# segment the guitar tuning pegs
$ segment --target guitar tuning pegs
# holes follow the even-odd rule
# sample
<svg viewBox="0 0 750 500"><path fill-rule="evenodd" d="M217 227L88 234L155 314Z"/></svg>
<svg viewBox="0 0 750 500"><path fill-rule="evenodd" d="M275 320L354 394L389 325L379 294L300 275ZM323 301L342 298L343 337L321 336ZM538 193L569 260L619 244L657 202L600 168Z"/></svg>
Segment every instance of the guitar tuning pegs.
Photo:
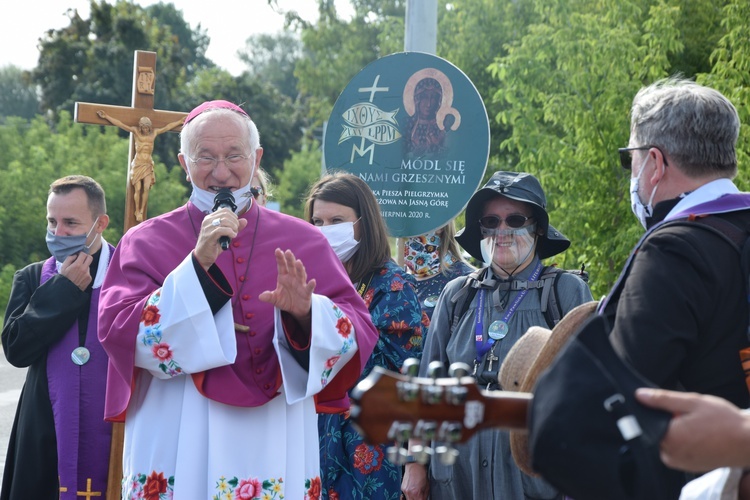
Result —
<svg viewBox="0 0 750 500"><path fill-rule="evenodd" d="M436 422L427 420L419 420L414 430L414 437L422 440L423 444L411 446L411 452L414 457L415 461L421 464L427 464L430 460L434 450L428 444L435 438L437 431L437 426Z"/></svg>
<svg viewBox="0 0 750 500"><path fill-rule="evenodd" d="M449 466L454 465L456 461L459 454L458 450L454 448L449 446L441 445L436 448L435 453L440 461L442 465Z"/></svg>
<svg viewBox="0 0 750 500"><path fill-rule="evenodd" d="M402 374L412 377L417 377L419 370L419 366L420 364L418 358L409 358L404 361L400 370Z"/></svg>
<svg viewBox="0 0 750 500"><path fill-rule="evenodd" d="M408 450L404 447L397 445L387 447L386 452L388 460L394 464L399 465L405 465L408 460Z"/></svg>
<svg viewBox="0 0 750 500"><path fill-rule="evenodd" d="M468 397L468 391L467 387L458 385L460 386L450 386L446 388L445 393L445 399L447 403L451 405L460 406L465 404Z"/></svg>
<svg viewBox="0 0 750 500"><path fill-rule="evenodd" d="M433 360L435 361L430 362L428 366L427 373L428 377L435 379L439 378L443 376L444 366L442 362L437 360Z"/></svg>
<svg viewBox="0 0 750 500"><path fill-rule="evenodd" d="M411 452L413 457L416 462L423 465L428 464L430 460L433 453L432 448L426 445L415 445L411 447Z"/></svg>
<svg viewBox="0 0 750 500"><path fill-rule="evenodd" d="M427 404L438 404L442 401L443 393L443 388L435 384L427 385L422 386L422 401ZM443 374L444 367L442 362L436 360L429 363L427 373L428 376L434 380L440 378Z"/></svg>
<svg viewBox="0 0 750 500"><path fill-rule="evenodd" d="M449 376L456 378L462 378L469 375L471 373L471 369L467 363L461 362L455 362L450 365L449 370Z"/></svg>
<svg viewBox="0 0 750 500"><path fill-rule="evenodd" d="M461 438L462 428L461 424L457 422L452 422L446 421L441 424L439 431L438 429L437 437L438 441L450 443L458 442Z"/></svg>
<svg viewBox="0 0 750 500"><path fill-rule="evenodd" d="M426 404L433 405L440 404L443 398L444 391L442 387L437 385L424 385L421 389L422 401Z"/></svg>
<svg viewBox="0 0 750 500"><path fill-rule="evenodd" d="M437 431L437 425L435 421L423 420L419 420L414 430L414 437L421 439L424 441L431 441L435 438Z"/></svg>
<svg viewBox="0 0 750 500"><path fill-rule="evenodd" d="M413 425L409 422L394 421L390 428L388 432L388 439L394 441L401 443L407 442L412 436Z"/></svg>

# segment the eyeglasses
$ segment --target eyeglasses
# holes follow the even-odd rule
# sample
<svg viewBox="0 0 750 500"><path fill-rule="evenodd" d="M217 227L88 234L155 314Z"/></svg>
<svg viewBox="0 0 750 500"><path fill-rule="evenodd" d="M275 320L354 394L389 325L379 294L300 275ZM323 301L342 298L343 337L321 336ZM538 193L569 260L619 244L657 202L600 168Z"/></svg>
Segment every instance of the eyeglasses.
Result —
<svg viewBox="0 0 750 500"><path fill-rule="evenodd" d="M222 159L211 157L188 158L200 168L215 168L221 160L227 167L231 167L239 165L243 162L250 158L250 155L242 155L237 154L233 155L230 155Z"/></svg>
<svg viewBox="0 0 750 500"><path fill-rule="evenodd" d="M528 219L533 219L533 216L529 217L519 214L512 214L504 219L506 225L511 228L522 228ZM499 228L503 221L500 217L493 215L488 215L479 219L480 226L485 229L495 229Z"/></svg>
<svg viewBox="0 0 750 500"><path fill-rule="evenodd" d="M648 146L620 148L619 147L618 151L622 168L626 170L632 170L632 156L631 151L646 150L653 148L657 149L661 153L664 160L664 164L667 165L667 161L662 150L658 146L650 145Z"/></svg>
<svg viewBox="0 0 750 500"><path fill-rule="evenodd" d="M250 190L252 195L256 199L260 196L264 194L264 190L262 186L251 186Z"/></svg>

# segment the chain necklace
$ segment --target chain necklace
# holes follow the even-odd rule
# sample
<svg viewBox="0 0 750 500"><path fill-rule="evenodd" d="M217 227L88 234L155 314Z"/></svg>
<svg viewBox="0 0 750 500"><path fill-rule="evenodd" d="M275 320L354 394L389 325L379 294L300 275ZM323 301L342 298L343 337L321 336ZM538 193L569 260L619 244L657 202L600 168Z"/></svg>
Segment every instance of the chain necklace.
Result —
<svg viewBox="0 0 750 500"><path fill-rule="evenodd" d="M248 281L247 276L257 236L261 211L259 207L258 208L257 215L253 232L250 249L247 259L247 262L244 275L247 278L243 281L241 281L240 287L233 303L233 307L237 308L245 283ZM187 204L185 206L187 212L197 241L198 237L198 231ZM249 332L249 326L239 324L235 322L235 330L241 332ZM251 201L251 205L246 212L250 210L254 204Z"/></svg>

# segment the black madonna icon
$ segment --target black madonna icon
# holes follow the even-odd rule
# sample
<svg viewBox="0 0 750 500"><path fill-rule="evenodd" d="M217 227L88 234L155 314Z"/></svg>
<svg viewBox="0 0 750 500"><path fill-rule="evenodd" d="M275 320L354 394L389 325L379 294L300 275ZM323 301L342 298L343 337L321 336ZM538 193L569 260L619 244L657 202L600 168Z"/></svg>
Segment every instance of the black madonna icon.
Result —
<svg viewBox="0 0 750 500"><path fill-rule="evenodd" d="M379 202L383 216L393 237L407 237L425 233L443 225L459 213L482 181L489 153L489 123L483 102L471 81L457 68L446 60L425 53L405 52L384 57L370 64L352 79L335 103L324 140L324 154L326 169L330 171L343 170L359 176L370 186Z"/></svg>

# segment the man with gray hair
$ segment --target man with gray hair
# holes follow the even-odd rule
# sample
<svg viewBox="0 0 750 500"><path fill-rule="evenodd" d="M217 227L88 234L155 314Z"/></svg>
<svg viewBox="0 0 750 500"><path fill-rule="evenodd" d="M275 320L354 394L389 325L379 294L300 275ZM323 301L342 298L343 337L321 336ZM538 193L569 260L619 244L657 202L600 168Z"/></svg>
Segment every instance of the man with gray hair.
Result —
<svg viewBox="0 0 750 500"><path fill-rule="evenodd" d="M612 326L610 338L616 351L643 376L662 388L691 391L723 397L743 409L750 405L750 394L741 360L742 353L748 353L748 309L746 279L734 241L741 246L750 226L750 194L740 192L732 181L737 172L735 146L739 133L740 123L736 109L719 91L674 76L640 89L633 101L629 145L619 150L622 167L631 171L630 192L633 212L647 231L633 252L615 286L599 308Z"/></svg>

